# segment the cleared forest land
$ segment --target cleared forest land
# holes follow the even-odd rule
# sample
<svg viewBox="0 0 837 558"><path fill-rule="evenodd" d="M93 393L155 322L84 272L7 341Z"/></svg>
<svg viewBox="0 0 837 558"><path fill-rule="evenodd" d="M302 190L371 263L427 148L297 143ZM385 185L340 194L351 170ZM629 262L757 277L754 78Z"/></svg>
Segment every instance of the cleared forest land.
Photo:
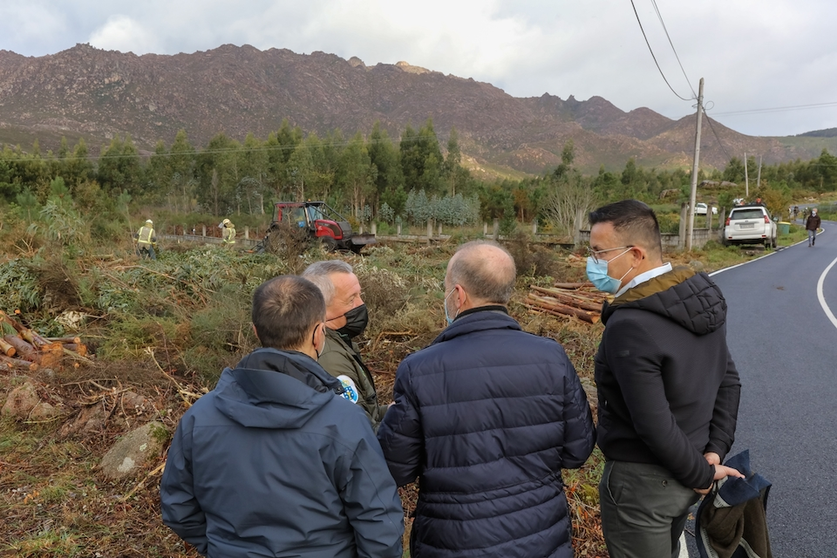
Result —
<svg viewBox="0 0 837 558"><path fill-rule="evenodd" d="M255 287L272 276L298 272L317 259L338 257L350 262L358 274L370 316L369 327L360 341L363 354L373 372L382 403L390 400L396 367L406 355L429 344L444 326L442 277L456 242L430 246L376 246L363 255L331 254L307 247L281 254L250 254L215 246L165 247L156 261L137 259L129 244L78 250L43 247L0 260L0 308L45 338L80 337L89 352L82 360L69 356L36 369L7 368L0 371L0 405L9 405L11 394L34 393L38 403L49 403L48 413L5 414L0 421L0 514L5 520L0 535L0 554L14 556L186 557L197 556L160 522L158 487L169 439L182 413L201 395L213 387L223 367L232 365L257 345L250 326L250 298ZM593 362L603 325L534 310L526 299L533 285L547 290L557 283L584 281L584 258L569 252L533 246L522 235L507 245L517 261L520 279L509 311L529 332L553 338L564 346L594 406ZM597 484L603 463L597 451L582 470L564 473L573 513L576 556L606 556L599 522ZM152 431L161 448L128 475L115 479L104 474L102 461L107 452L137 428L150 423L161 426ZM697 266L719 259L703 253L673 258ZM416 503L414 486L400 491L407 517ZM747 259L748 255L726 251L731 259Z"/></svg>

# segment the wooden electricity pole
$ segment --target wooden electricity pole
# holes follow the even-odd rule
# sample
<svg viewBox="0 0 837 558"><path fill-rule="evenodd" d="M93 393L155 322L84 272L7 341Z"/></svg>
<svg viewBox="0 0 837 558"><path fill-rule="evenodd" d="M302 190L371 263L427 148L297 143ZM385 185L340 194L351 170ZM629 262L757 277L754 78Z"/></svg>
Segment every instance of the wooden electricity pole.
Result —
<svg viewBox="0 0 837 558"><path fill-rule="evenodd" d="M692 246L695 214L696 200L696 193L699 163L701 131L701 119L703 99L704 79L700 78L697 105L695 146L694 160L691 179L691 186L688 222L688 228L686 240L686 250L691 252Z"/></svg>
<svg viewBox="0 0 837 558"><path fill-rule="evenodd" d="M748 170L748 166L747 155L745 151L744 156L744 163L745 185L745 200L749 203L749 189Z"/></svg>

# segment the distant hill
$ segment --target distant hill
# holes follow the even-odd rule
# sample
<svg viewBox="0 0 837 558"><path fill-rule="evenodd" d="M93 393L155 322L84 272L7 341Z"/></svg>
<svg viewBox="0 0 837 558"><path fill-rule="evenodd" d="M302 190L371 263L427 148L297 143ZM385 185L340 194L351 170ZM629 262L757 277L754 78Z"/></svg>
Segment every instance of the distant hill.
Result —
<svg viewBox="0 0 837 558"><path fill-rule="evenodd" d="M249 131L264 140L286 118L293 124L322 136L339 127L347 136L359 131L368 132L377 120L396 138L408 123L417 129L430 117L443 145L452 126L458 130L465 162L477 173L512 176L541 173L558 165L565 141L574 140L577 166L586 172L621 169L631 156L643 167L690 167L694 145L694 116L674 121L644 107L626 113L599 96L584 101L547 95L517 99L490 84L420 68L404 62L367 66L355 56L348 61L322 51L303 56L282 48L261 51L250 46L225 45L209 51L172 55L141 55L102 50L81 44L56 54L31 58L0 49L0 143L18 144L27 149L37 137L43 149L56 149L63 135L71 144L83 136L94 153L117 134L129 134L140 149L150 151L159 139L170 145L177 131L185 128L193 145L202 146L220 130L241 141ZM825 145L814 140L788 141L784 138L750 137L704 118L701 146L701 166L723 168L732 156L742 157L744 152L763 156L766 163L816 157Z"/></svg>
<svg viewBox="0 0 837 558"><path fill-rule="evenodd" d="M812 131L796 135L799 137L817 137L832 138L837 137L837 128L830 128L821 130Z"/></svg>

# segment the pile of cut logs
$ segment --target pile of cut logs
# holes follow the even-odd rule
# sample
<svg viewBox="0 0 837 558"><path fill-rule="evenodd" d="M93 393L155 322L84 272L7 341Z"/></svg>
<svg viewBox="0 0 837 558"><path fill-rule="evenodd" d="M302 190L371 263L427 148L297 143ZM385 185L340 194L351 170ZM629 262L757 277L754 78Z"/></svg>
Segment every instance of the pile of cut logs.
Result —
<svg viewBox="0 0 837 558"><path fill-rule="evenodd" d="M1 310L0 311L0 371L20 370L25 371L34 371L40 368L48 368L55 369L61 366L65 356L84 357L88 354L87 348L78 337L47 338L41 336Z"/></svg>
<svg viewBox="0 0 837 558"><path fill-rule="evenodd" d="M596 290L589 281L584 283L556 283L550 288L531 286L525 305L533 311L562 316L573 316L586 322L594 324L600 320L602 305L609 295Z"/></svg>

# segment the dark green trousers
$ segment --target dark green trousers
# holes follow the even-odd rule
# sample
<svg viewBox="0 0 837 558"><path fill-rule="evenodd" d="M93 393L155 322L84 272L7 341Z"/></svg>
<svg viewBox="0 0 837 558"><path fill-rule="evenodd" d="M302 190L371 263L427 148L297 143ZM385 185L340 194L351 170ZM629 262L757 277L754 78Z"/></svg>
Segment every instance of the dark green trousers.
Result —
<svg viewBox="0 0 837 558"><path fill-rule="evenodd" d="M606 544L611 558L676 558L679 554L679 540L685 526L689 509L701 496L679 483L665 468L655 465L615 461L607 461L599 487L602 526Z"/></svg>

